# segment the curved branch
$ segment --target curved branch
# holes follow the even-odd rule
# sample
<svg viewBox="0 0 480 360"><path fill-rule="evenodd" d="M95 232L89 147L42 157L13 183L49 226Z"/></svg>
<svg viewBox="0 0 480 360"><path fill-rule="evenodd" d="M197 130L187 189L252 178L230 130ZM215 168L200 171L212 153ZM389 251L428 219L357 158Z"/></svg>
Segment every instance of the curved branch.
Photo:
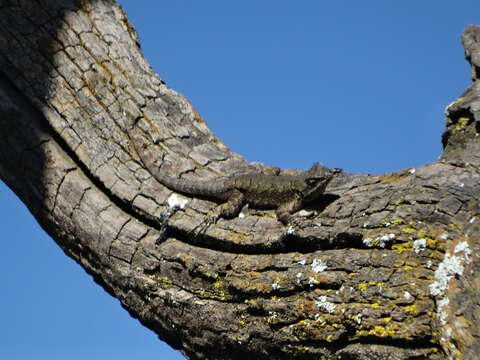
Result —
<svg viewBox="0 0 480 360"><path fill-rule="evenodd" d="M461 354L472 360L479 351L478 292L478 203L479 189L478 92L476 83L446 109L447 127L443 140L445 149L441 160L423 167L376 176L341 174L331 181L322 199L313 205L317 215L290 228L279 223L271 210L253 212L243 217L220 220L200 234L193 231L216 204L203 198L182 197L155 180L147 169L152 166L189 179L214 178L250 171L271 173L277 170L246 162L215 137L189 102L166 85L142 58L136 34L120 7L112 1L36 0L14 4L0 0L0 92L0 127L5 140L0 143L0 176L18 195L54 240L110 293L118 298L131 314L191 359L289 358L398 359L444 359ZM462 39L477 82L479 50L479 27L470 26ZM171 207L181 204L183 208L174 212ZM161 220L161 215L169 214L168 222ZM164 236L162 243L156 243L160 233Z"/></svg>

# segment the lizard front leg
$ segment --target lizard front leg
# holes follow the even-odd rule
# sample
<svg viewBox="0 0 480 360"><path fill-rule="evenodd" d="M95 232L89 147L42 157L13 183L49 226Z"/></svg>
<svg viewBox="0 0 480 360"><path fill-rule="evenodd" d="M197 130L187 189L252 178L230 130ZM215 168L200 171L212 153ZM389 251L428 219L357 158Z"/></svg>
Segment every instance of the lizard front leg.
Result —
<svg viewBox="0 0 480 360"><path fill-rule="evenodd" d="M276 210L276 216L279 221L283 224L286 225L291 221L293 217L292 214L301 209L302 207L302 200L300 197L296 197L290 201L287 202L280 205Z"/></svg>
<svg viewBox="0 0 480 360"><path fill-rule="evenodd" d="M244 194L240 191L235 189L228 192L228 201L219 205L208 213L205 221L204 221L194 229L194 233L203 233L207 229L209 225L214 224L220 218L232 218L238 214L241 210L246 200Z"/></svg>
<svg viewBox="0 0 480 360"><path fill-rule="evenodd" d="M244 195L240 190L235 189L228 192L228 198L227 202L221 204L214 209L207 215L207 219L213 220L212 223L214 223L220 218L232 218L238 215L244 205L246 200Z"/></svg>

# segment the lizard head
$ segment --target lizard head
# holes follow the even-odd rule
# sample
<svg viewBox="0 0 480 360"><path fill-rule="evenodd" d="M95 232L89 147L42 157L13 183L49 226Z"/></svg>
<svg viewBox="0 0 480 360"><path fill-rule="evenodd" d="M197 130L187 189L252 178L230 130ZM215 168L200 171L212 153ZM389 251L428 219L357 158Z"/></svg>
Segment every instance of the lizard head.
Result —
<svg viewBox="0 0 480 360"><path fill-rule="evenodd" d="M310 201L315 199L316 197L324 192L326 187L331 180L334 176L342 171L341 169L335 168L330 169L317 162L313 164L311 168L305 172L304 183L304 188L302 191L302 196L305 201Z"/></svg>

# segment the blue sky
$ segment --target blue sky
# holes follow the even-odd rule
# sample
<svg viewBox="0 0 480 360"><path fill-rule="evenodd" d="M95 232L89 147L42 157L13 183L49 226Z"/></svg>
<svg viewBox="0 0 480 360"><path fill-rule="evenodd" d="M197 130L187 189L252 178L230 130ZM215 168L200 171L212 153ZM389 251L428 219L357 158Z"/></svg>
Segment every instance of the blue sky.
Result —
<svg viewBox="0 0 480 360"><path fill-rule="evenodd" d="M441 152L440 139L444 124L443 109L470 84L470 72L459 41L461 30L468 24L479 22L479 1L323 1L245 0L241 2L176 0L172 1L123 0L128 16L139 32L144 54L168 85L184 95L192 102L211 128L226 144L249 160L287 168L308 168L315 160L350 172L381 173L403 168L416 167L435 160ZM13 360L40 359L110 359L123 360L135 358L182 359L179 353L172 350L134 320L76 264L66 256L40 228L25 208L4 184L0 183L0 216L4 240L0 264L0 271L4 274L2 294L0 298L0 358Z"/></svg>

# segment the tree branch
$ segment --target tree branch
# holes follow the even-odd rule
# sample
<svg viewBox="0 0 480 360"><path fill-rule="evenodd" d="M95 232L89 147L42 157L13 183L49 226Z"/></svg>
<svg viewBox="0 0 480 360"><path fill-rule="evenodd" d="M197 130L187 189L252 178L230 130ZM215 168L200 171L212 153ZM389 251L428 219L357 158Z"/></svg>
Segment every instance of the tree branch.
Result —
<svg viewBox="0 0 480 360"><path fill-rule="evenodd" d="M240 359L246 356L256 359L324 358L359 359L474 359L479 350L478 288L479 178L478 103L479 27L469 26L462 37L475 83L446 110L446 130L443 137L444 152L440 161L422 167L383 175L342 174L329 183L324 199L315 205L319 214L299 227L286 229L270 211L257 212L241 218L222 219L200 234L192 232L216 203L203 199L181 197L153 179L142 159L167 172L194 180L251 171L274 171L257 164L249 164L216 139L189 101L167 87L142 57L135 32L119 6L112 1L34 0L19 2L0 0L0 128L4 138L0 145L0 177L18 195L52 238L111 294L119 299L129 313L191 359ZM162 243L155 243L160 233L166 233ZM136 150L133 142L140 142L146 146ZM160 220L162 214L171 214L167 221Z"/></svg>

